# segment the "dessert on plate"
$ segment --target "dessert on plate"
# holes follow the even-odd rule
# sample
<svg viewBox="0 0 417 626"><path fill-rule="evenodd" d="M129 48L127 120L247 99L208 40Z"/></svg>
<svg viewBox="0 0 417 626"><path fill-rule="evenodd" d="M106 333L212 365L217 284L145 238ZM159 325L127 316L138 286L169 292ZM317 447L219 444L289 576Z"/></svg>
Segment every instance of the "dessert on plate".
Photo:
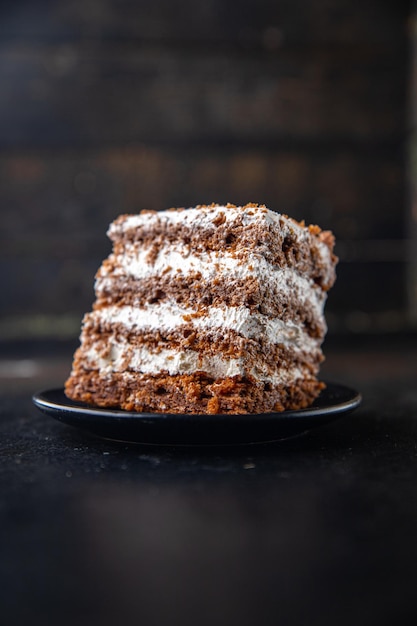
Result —
<svg viewBox="0 0 417 626"><path fill-rule="evenodd" d="M137 412L200 413L257 413L305 408L311 404L325 385L317 379L323 355L321 347L326 331L324 307L328 291L335 281L334 236L316 226L308 226L259 205L234 206L214 204L187 209L172 209L158 212L144 211L137 215L122 215L111 224L108 233L114 249L98 270L95 286L96 299L92 310L84 318L79 347L74 356L72 371L65 386L68 398L102 407L114 407Z"/></svg>

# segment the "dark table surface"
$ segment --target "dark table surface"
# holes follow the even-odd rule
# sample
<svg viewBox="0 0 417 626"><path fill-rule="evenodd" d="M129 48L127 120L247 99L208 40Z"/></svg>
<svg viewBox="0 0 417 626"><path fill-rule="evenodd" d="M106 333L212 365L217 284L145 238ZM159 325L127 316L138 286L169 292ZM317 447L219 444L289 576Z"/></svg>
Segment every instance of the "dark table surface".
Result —
<svg viewBox="0 0 417 626"><path fill-rule="evenodd" d="M131 624L302 625L417 624L417 340L413 337L364 339L351 343L329 342L324 376L355 387L363 393L364 404L353 413L304 436L274 444L229 448L174 448L113 443L88 436L39 412L30 401L32 391L62 384L72 355L63 346L4 346L0 359L0 509L1 531L0 572L0 624L41 624L46 626Z"/></svg>

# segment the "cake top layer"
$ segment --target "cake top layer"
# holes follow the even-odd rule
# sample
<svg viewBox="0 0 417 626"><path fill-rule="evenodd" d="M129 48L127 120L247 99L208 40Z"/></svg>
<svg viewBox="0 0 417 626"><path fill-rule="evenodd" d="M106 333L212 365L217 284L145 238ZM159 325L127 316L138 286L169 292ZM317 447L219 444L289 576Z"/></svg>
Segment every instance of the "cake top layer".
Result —
<svg viewBox="0 0 417 626"><path fill-rule="evenodd" d="M317 236L329 247L334 246L334 240L329 231L322 231L317 225L310 225L306 227L304 222L299 222L285 215L272 211L265 206L252 203L241 206L232 204L220 205L214 203L210 205L201 205L191 208L172 208L161 211L143 210L135 215L126 214L120 216L110 225L109 235L112 240L122 233L126 233L139 227L146 226L158 221L173 225L182 224L190 227L207 228L214 228L226 223L231 223L239 219L243 225L247 226L252 224L279 225L303 240L308 236ZM320 237L326 233L327 237Z"/></svg>
<svg viewBox="0 0 417 626"><path fill-rule="evenodd" d="M264 206L250 203L244 206L211 204L190 208L170 209L158 212L145 210L136 215L121 215L110 226L108 234L120 256L127 252L126 245L140 245L142 250L148 250L147 255L148 261L153 264L162 251L166 257L168 247L171 251L181 242L181 256L186 257L183 253L185 248L199 255L208 253L216 256L220 251L222 262L235 258L248 262L253 256L262 257L274 265L296 267L301 273L309 272L326 291L331 287L335 279L334 268L337 260L333 253L334 237L330 231L323 231L316 225L306 226L304 222L298 222L284 214L274 212Z"/></svg>

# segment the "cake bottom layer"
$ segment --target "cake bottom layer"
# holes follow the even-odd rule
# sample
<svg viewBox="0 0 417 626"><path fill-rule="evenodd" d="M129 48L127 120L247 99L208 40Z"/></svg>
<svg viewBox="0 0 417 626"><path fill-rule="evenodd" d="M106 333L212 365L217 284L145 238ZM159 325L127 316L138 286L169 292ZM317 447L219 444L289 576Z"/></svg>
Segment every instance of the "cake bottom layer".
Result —
<svg viewBox="0 0 417 626"><path fill-rule="evenodd" d="M172 376L164 374L153 375L128 372L102 375L96 370L86 370L80 368L72 373L65 386L65 394L71 399L104 408L120 408L128 411L141 412L210 414L228 414L261 413L273 411L296 410L310 406L325 385L313 377L306 379L299 379L291 385L274 385L239 376L216 379L210 378L202 372Z"/></svg>

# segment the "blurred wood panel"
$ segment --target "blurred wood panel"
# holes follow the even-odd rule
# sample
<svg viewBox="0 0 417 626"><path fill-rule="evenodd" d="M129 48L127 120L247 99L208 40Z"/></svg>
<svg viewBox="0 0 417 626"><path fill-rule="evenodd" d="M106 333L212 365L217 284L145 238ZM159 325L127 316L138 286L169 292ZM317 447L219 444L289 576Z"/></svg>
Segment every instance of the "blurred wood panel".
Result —
<svg viewBox="0 0 417 626"><path fill-rule="evenodd" d="M200 42L235 44L250 47L260 44L265 47L276 47L280 45L306 45L322 43L330 43L355 45L361 42L392 44L395 33L400 46L404 43L401 35L410 2L403 0L365 0L359 3L353 3L349 0L320 0L316 2L306 2L302 0L245 0L241 2L228 2L224 0L181 0L174 2L167 0L137 1L133 0L17 0L2 0L0 7L0 36L2 40L49 41L73 41L89 39L164 41L185 46Z"/></svg>
<svg viewBox="0 0 417 626"><path fill-rule="evenodd" d="M410 74L409 117L409 122L411 130L408 151L407 173L408 175L407 182L409 198L409 212L406 225L409 235L409 242L408 251L409 261L407 269L407 285L408 307L409 318L414 327L417 328L417 8L414 3L413 11L410 21L410 49L411 53Z"/></svg>
<svg viewBox="0 0 417 626"><path fill-rule="evenodd" d="M215 144L220 147L231 142L241 143L256 142L262 146L297 145L300 150L314 151L324 145L331 148L346 145L360 150L380 149L402 140L405 134L405 72L399 72L390 49L342 48L332 52L313 49L309 51L285 50L278 54L268 52L233 54L210 48L193 53L149 47L144 50L133 46L80 44L67 46L30 47L10 46L3 50L0 65L0 148L55 147L83 146L145 142Z"/></svg>

